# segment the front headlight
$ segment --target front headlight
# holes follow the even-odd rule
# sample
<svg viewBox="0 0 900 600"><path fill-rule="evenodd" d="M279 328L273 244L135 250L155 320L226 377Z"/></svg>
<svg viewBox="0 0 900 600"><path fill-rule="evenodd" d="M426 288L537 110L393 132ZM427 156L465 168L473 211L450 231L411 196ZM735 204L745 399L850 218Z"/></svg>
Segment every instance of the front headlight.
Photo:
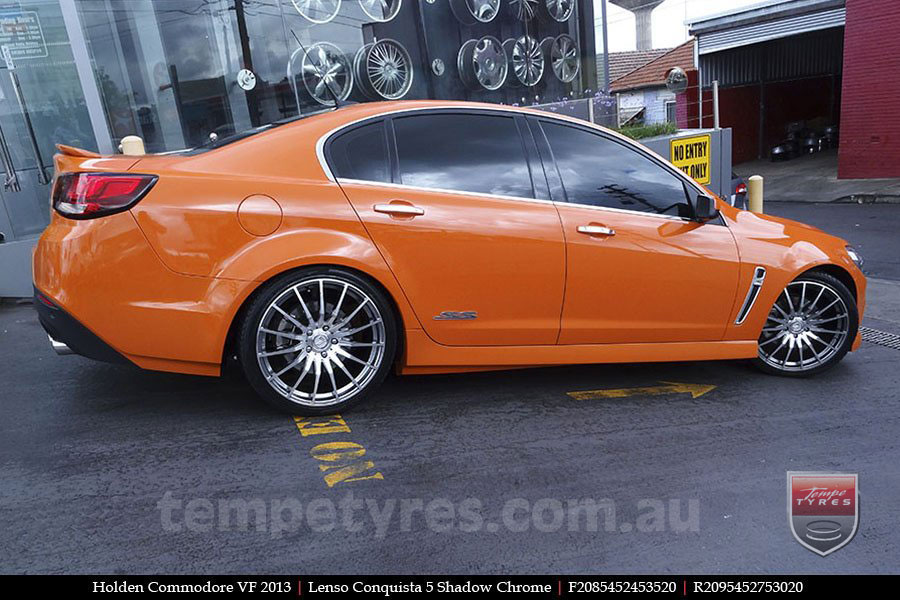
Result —
<svg viewBox="0 0 900 600"><path fill-rule="evenodd" d="M845 249L853 262L861 269L864 263L864 259L860 253L853 247L848 245Z"/></svg>

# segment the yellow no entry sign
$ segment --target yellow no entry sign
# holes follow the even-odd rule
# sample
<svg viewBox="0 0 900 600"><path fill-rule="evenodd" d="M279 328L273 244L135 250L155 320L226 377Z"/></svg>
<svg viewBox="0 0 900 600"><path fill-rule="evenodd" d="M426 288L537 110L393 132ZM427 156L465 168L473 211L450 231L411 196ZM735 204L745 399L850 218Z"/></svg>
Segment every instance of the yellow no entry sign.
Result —
<svg viewBox="0 0 900 600"><path fill-rule="evenodd" d="M670 140L670 159L672 163L700 184L710 184L710 135L707 134L678 139Z"/></svg>

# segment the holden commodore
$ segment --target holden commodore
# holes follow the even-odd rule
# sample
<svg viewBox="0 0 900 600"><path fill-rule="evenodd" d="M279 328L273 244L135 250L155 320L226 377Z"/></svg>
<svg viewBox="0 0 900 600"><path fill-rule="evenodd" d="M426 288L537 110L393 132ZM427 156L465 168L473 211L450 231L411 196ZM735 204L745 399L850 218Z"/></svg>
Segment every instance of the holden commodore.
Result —
<svg viewBox="0 0 900 600"><path fill-rule="evenodd" d="M789 376L812 375L833 366L861 343L858 332L866 286L858 253L842 240L800 223L740 210L717 198L664 159L618 134L579 120L521 108L456 102L408 101L353 105L244 132L190 150L162 155L103 156L62 145L56 157L52 220L34 254L35 307L56 351L155 370L215 376L235 358L255 391L274 406L300 415L340 411L370 395L392 368L402 374L430 374L569 364L735 359L752 359L764 372Z"/></svg>

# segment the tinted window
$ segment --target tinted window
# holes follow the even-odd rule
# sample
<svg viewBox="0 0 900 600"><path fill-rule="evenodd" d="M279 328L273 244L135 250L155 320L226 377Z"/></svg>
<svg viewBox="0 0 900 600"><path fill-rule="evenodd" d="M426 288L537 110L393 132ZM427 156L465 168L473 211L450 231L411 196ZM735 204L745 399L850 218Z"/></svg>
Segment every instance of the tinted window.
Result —
<svg viewBox="0 0 900 600"><path fill-rule="evenodd" d="M335 177L380 182L391 182L383 121L358 127L342 134L331 142L329 148L331 167Z"/></svg>
<svg viewBox="0 0 900 600"><path fill-rule="evenodd" d="M454 114L433 114L398 118L394 121L401 178L403 184L429 188L439 188L488 194L533 197L529 171L523 146L514 118L494 115Z"/></svg>
<svg viewBox="0 0 900 600"><path fill-rule="evenodd" d="M573 127L544 122L542 124L559 169L568 202L680 216L688 218L692 215L682 180L649 158L621 144L600 135Z"/></svg>

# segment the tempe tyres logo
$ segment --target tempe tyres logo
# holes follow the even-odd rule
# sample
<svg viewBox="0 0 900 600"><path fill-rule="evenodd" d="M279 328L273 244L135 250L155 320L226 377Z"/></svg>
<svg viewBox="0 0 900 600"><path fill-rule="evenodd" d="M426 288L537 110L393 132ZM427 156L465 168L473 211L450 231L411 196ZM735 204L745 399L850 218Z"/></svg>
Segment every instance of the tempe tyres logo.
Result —
<svg viewBox="0 0 900 600"><path fill-rule="evenodd" d="M791 530L796 540L806 548L822 556L826 556L847 544L853 537L857 529L858 521L858 474L836 474L812 472L787 472L788 518Z"/></svg>

